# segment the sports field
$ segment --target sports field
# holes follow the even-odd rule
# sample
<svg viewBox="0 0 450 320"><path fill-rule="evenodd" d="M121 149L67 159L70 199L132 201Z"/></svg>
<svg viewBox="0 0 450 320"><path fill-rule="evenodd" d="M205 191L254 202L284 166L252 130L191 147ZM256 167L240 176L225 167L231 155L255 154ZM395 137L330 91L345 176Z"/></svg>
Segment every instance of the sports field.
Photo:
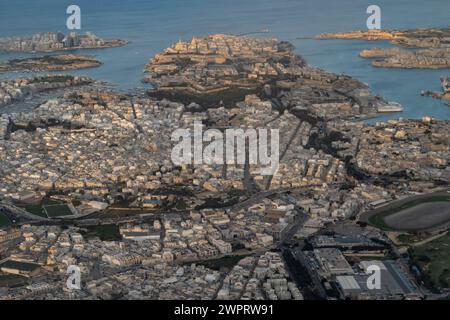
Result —
<svg viewBox="0 0 450 320"><path fill-rule="evenodd" d="M413 197L389 204L384 207L374 210L362 215L361 220L369 223L381 229L388 231L401 231L412 232L429 230L450 224L450 194L444 194L417 197Z"/></svg>
<svg viewBox="0 0 450 320"><path fill-rule="evenodd" d="M423 203L410 208L408 208L384 217L384 221L389 227L397 230L418 231L428 229L450 222L450 202L432 202L428 203Z"/></svg>
<svg viewBox="0 0 450 320"><path fill-rule="evenodd" d="M52 205L44 206L44 210L49 218L53 218L58 217L74 215L70 209L67 204L55 204L57 205Z"/></svg>

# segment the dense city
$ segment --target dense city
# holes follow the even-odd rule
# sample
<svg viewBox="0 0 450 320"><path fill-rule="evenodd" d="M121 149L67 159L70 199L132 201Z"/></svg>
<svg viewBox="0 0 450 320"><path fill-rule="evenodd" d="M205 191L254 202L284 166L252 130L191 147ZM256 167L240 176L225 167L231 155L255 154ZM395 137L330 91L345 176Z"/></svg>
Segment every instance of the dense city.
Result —
<svg viewBox="0 0 450 320"><path fill-rule="evenodd" d="M10 300L21 299L110 299L325 300L329 299L398 300L442 299L449 297L450 271L448 253L450 217L450 121L429 117L367 122L361 120L403 110L400 105L373 94L367 85L349 76L334 74L308 65L289 42L240 36L217 34L178 42L151 58L144 69L143 80L153 87L145 92L127 93L101 88L97 80L86 77L54 74L0 81L0 107L4 108L47 93L59 93L27 110L0 114L0 299ZM245 164L174 164L171 157L175 143L171 136L176 129L192 130L199 121L204 128L223 132L228 128L250 129L265 128L279 130L279 164L275 173L269 176L261 174L260 165L250 162L247 154ZM0 41L0 51L47 51L78 47L107 47L126 44L122 39L109 44L90 34L83 36L55 34L46 34L23 40L14 38ZM79 289L68 285L73 266L81 272ZM380 272L380 285L372 288L370 280L374 268ZM58 60L70 68L84 68L89 66L73 66L76 56ZM443 79L442 100L448 95L448 80Z"/></svg>

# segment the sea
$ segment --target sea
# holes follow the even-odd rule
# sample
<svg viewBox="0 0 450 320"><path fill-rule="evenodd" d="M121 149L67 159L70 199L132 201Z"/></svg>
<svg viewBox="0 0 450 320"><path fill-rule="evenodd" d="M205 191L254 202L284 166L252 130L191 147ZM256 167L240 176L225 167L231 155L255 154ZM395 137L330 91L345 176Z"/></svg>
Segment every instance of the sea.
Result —
<svg viewBox="0 0 450 320"><path fill-rule="evenodd" d="M151 57L178 40L189 40L193 37L216 33L239 34L266 37L272 37L291 42L295 47L296 53L304 57L309 64L339 74L348 74L368 84L374 93L382 96L388 100L401 103L404 108L403 112L383 115L375 121L400 118L420 118L426 114L438 119L450 119L450 109L443 101L419 95L422 90L440 91L440 76L450 76L450 70L389 69L372 67L369 60L358 57L360 50L377 46L390 47L390 43L344 40L314 40L314 36L321 33L367 29L366 21L369 16L366 12L369 5L377 4L381 10L381 27L402 29L425 27L447 27L450 23L450 0L444 0L236 0L18 0L0 0L0 36L25 36L40 32L55 31L66 32L67 6L75 4L81 8L81 32L90 31L103 38L118 38L130 41L128 45L116 48L88 50L78 50L73 53L94 55L104 63L102 67L68 72L75 75L84 75L109 82L116 90L127 91L147 87L141 82L144 66ZM0 53L0 60L31 56L37 54L20 54ZM28 73L0 73L0 79L31 75Z"/></svg>

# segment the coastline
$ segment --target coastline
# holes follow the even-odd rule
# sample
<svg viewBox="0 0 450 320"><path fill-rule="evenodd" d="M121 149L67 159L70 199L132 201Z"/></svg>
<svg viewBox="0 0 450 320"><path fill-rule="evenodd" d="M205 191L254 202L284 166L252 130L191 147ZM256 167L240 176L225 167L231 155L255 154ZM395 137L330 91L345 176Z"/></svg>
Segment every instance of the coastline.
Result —
<svg viewBox="0 0 450 320"><path fill-rule="evenodd" d="M0 73L9 72L37 72L60 71L78 70L92 68L101 66L103 63L91 56L71 54L67 54L63 55L57 55L36 57L20 59L15 59L4 61L5 62L0 61Z"/></svg>

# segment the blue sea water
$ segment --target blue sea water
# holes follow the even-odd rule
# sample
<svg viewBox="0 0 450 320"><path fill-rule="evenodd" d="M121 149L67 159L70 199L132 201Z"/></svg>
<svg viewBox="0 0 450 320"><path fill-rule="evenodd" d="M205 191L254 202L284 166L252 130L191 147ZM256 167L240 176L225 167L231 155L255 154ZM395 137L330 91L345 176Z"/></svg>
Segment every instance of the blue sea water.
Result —
<svg viewBox="0 0 450 320"><path fill-rule="evenodd" d="M91 54L99 58L105 64L98 68L71 72L72 74L85 75L115 84L118 89L125 90L145 86L141 81L143 68L149 58L179 39L188 40L194 35L205 35L213 33L226 33L239 34L255 32L267 27L270 31L269 36L289 41L296 46L296 52L304 57L310 64L332 72L349 74L370 85L374 93L381 95L389 100L401 102L405 112L386 115L379 119L399 118L419 118L426 114L441 119L450 119L450 109L442 101L420 96L421 90L440 90L439 76L450 75L450 70L409 70L374 68L370 66L370 61L357 57L361 49L377 46L388 46L388 43L357 41L300 39L324 32L346 31L366 28L366 8L371 4L380 5L382 12L382 28L447 27L450 23L450 0L444 0L273 0L38 0L0 0L0 36L26 36L37 32L54 31L66 32L66 8L73 3L79 5L82 12L82 32L91 31L104 38L119 38L129 40L130 44L124 47L99 50L80 50L76 53ZM0 60L28 56L27 54L8 54L2 53ZM22 74L1 74L0 78L15 77Z"/></svg>

